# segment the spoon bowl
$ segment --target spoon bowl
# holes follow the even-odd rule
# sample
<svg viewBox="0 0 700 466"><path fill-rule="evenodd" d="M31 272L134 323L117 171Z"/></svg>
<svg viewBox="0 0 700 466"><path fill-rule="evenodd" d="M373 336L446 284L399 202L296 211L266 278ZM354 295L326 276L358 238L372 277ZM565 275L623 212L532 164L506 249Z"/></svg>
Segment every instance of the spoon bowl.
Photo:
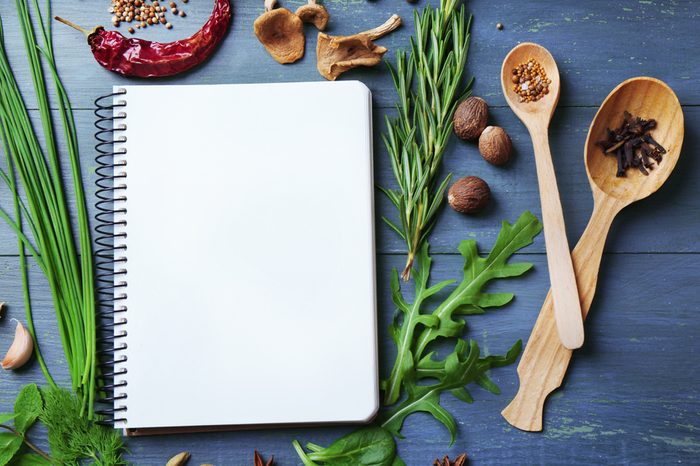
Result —
<svg viewBox="0 0 700 466"><path fill-rule="evenodd" d="M508 104L514 112L529 129L528 123L534 119L548 124L558 103L560 92L560 78L558 68L552 55L547 49L537 44L526 42L518 45L511 50L504 60L501 72L501 83L504 96ZM541 64L550 80L549 93L539 100L534 102L520 102L519 96L513 91L512 70L520 64L528 61L530 59L534 59Z"/></svg>
<svg viewBox="0 0 700 466"><path fill-rule="evenodd" d="M599 268L609 230L617 213L626 206L655 192L668 178L679 158L684 135L682 109L673 91L664 82L648 77L637 77L623 82L608 95L594 118L590 127L584 153L586 168L593 193L594 207L588 224L572 254L583 317L587 317L596 290ZM541 431L542 426L544 403L549 394L561 385L572 356L572 351L561 344L555 321L555 305L551 289L546 298L518 366L520 385L516 396L501 413L511 425L526 431ZM631 168L624 177L616 177L617 163L614 157L605 155L595 142L605 139L607 128L616 128L621 124L625 110L638 117L657 119L657 126L652 132L652 137L666 149L662 162L646 175Z"/></svg>
<svg viewBox="0 0 700 466"><path fill-rule="evenodd" d="M585 146L585 161L586 169L592 188L628 204L646 197L658 190L674 169L679 157L684 134L684 120L681 106L677 97L670 87L658 79L647 77L636 77L624 81L611 92L600 107L591 124ZM654 168L646 175L635 169L629 169L624 177L616 177L617 163L615 156L606 156L596 142L605 139L607 129L618 128L622 122L624 110L635 116L646 119L655 118L658 126L650 132L653 138L667 150L660 164L654 164Z"/></svg>

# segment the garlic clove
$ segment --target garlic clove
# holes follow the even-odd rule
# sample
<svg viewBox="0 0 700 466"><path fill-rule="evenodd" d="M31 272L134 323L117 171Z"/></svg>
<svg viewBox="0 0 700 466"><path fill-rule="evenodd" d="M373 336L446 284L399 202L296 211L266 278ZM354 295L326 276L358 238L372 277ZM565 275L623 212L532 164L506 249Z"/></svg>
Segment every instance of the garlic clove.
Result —
<svg viewBox="0 0 700 466"><path fill-rule="evenodd" d="M23 366L30 358L33 352L33 340L28 330L17 320L17 326L15 330L15 337L13 342L0 365L4 370L16 370Z"/></svg>
<svg viewBox="0 0 700 466"><path fill-rule="evenodd" d="M166 466L181 466L186 464L190 458L190 454L188 452L184 451L172 457L166 464Z"/></svg>

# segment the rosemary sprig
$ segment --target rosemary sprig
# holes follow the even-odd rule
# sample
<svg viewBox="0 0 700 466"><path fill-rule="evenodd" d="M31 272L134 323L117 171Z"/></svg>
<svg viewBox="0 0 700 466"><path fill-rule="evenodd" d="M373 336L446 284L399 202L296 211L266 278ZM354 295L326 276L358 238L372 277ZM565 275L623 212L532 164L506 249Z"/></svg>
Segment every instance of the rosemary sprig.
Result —
<svg viewBox="0 0 700 466"><path fill-rule="evenodd" d="M452 119L457 104L469 95L471 84L463 85L462 78L468 54L471 18L467 22L464 5L457 6L460 0L441 0L439 8L426 7L422 13L414 12L415 36L410 39L410 53L398 52L395 66L388 65L399 97L397 119L386 118L387 128L383 138L390 156L393 171L399 189L380 188L389 198L399 211L400 226L386 218L382 218L406 243L408 254L406 264L401 276L405 281L409 279L414 259L428 235L434 223L436 214L443 202L445 193L451 174L438 183L437 178L443 154L453 128Z"/></svg>

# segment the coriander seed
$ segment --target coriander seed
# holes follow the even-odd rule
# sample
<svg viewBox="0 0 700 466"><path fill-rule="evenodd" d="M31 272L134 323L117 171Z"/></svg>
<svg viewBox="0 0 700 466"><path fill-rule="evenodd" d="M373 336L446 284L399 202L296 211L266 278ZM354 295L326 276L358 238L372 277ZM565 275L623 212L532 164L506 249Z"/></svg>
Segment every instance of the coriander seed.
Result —
<svg viewBox="0 0 700 466"><path fill-rule="evenodd" d="M552 80L548 78L545 70L539 62L531 58L531 59L518 65L512 70L513 76L511 79L513 83L513 91L520 96L520 102L534 102L539 100L549 93L549 86Z"/></svg>

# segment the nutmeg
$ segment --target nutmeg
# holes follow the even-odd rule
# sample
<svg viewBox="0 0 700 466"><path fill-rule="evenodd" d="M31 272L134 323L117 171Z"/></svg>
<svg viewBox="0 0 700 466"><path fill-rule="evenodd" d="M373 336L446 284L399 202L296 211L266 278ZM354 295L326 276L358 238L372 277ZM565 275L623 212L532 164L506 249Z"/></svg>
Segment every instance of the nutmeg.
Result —
<svg viewBox="0 0 700 466"><path fill-rule="evenodd" d="M476 140L481 134L488 124L488 105L482 98L473 96L466 99L458 105L453 118L455 135L464 140Z"/></svg>
<svg viewBox="0 0 700 466"><path fill-rule="evenodd" d="M461 213L475 213L483 209L489 203L491 196L490 188L485 181L480 178L473 176L469 176L457 180L450 188L448 192L448 202L453 209Z"/></svg>
<svg viewBox="0 0 700 466"><path fill-rule="evenodd" d="M479 151L485 160L494 165L503 165L509 161L512 153L512 143L510 138L507 133L503 128L495 126L489 126L484 129L479 138Z"/></svg>

